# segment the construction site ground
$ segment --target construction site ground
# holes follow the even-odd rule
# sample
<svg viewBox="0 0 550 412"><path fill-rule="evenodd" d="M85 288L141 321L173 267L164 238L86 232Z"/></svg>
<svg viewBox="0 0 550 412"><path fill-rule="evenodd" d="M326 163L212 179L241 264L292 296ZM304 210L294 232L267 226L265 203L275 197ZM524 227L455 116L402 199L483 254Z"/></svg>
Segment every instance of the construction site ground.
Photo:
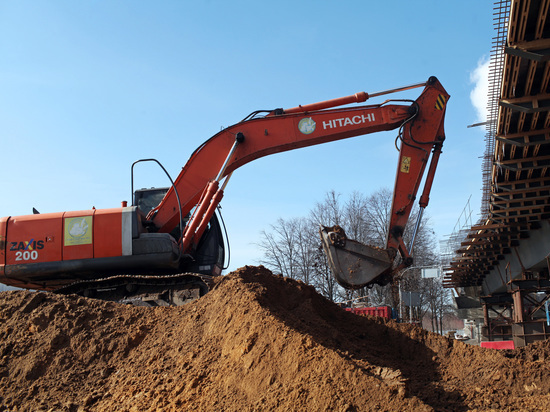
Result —
<svg viewBox="0 0 550 412"><path fill-rule="evenodd" d="M185 306L149 308L130 306L73 296L63 296L42 292L12 291L0 293L0 411L177 411L188 410L211 411L325 411L485 411L550 410L550 343L542 342L511 351L498 351L470 345L425 331L415 326L359 316L347 312L322 297L310 286L272 274L266 268L247 266L219 279L214 289L203 298Z"/></svg>

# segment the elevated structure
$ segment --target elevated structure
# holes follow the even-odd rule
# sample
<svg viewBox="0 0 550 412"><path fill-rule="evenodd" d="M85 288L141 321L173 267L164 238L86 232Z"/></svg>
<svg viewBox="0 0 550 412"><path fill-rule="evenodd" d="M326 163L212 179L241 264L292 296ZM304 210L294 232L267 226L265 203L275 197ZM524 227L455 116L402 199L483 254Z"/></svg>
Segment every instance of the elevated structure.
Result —
<svg viewBox="0 0 550 412"><path fill-rule="evenodd" d="M487 147L483 165L484 193L481 220L469 229L444 274L444 286L455 288L460 296L458 300L477 301L483 310L485 321L484 334L487 340L513 339L518 347L550 336L550 327L547 323L547 305L550 295L549 268L548 257L550 253L550 90L550 2L541 0L501 0L494 3L496 35L494 39L491 59L487 131Z"/></svg>

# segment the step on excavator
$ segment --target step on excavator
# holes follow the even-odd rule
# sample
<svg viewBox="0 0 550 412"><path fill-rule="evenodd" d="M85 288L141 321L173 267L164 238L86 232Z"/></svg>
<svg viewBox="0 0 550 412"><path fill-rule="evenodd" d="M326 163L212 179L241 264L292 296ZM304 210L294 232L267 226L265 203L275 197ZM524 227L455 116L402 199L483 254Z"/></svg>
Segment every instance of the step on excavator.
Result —
<svg viewBox="0 0 550 412"><path fill-rule="evenodd" d="M388 239L385 249L376 248L347 239L341 227L320 227L321 240L336 280L347 289L389 283L396 272L412 264L411 249L404 244L403 233L426 168L428 169L420 202L421 211L427 206L431 187L444 139L444 116L449 95L434 76L425 82L370 94L363 92L341 98L285 109L253 112L242 121L220 131L194 151L178 176L167 189L133 190L133 168L139 162L157 160L142 159L132 165L132 205L123 202L121 207L41 214L34 210L33 214L0 218L0 283L21 288L54 291L146 306L163 305L181 305L207 293L214 277L222 274L226 251L223 230L218 208L228 181L236 169L251 161L271 154L382 131L398 130L397 144L399 155ZM413 89L424 88L416 100L389 100L373 105L356 105L370 98Z"/></svg>

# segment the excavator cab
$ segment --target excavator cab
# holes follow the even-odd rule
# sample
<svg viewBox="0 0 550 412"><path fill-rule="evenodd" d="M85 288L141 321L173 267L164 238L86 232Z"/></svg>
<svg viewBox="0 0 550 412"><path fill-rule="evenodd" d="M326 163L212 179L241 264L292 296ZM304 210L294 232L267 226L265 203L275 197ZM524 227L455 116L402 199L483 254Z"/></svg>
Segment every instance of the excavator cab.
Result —
<svg viewBox="0 0 550 412"><path fill-rule="evenodd" d="M182 255L181 271L205 274L220 274L224 266L225 256L225 248L221 224L217 214L213 214L206 227L197 245L192 258ZM145 216L160 204L169 189L168 187L154 188L134 190L134 203L143 214ZM173 239L180 239L181 235L179 227L175 227L171 233ZM189 218L188 216L183 221L185 225Z"/></svg>
<svg viewBox="0 0 550 412"><path fill-rule="evenodd" d="M134 203L141 211L146 216L153 209L158 206L166 194L169 188L165 187L160 188L156 188L152 188L135 190L134 195Z"/></svg>

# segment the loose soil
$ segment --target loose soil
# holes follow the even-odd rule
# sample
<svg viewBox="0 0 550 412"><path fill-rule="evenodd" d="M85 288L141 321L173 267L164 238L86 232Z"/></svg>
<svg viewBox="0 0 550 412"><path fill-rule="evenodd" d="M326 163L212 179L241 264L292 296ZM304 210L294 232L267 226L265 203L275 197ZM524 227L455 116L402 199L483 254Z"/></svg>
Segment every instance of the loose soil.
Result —
<svg viewBox="0 0 550 412"><path fill-rule="evenodd" d="M183 307L143 308L42 292L13 291L0 293L0 411L269 411L321 410L348 411L483 411L550 410L550 343L543 342L512 351L498 351L476 347L428 332L414 326L358 316L345 311L316 293L313 288L300 282L274 275L265 268L246 266L220 279L213 290L201 299Z"/></svg>

